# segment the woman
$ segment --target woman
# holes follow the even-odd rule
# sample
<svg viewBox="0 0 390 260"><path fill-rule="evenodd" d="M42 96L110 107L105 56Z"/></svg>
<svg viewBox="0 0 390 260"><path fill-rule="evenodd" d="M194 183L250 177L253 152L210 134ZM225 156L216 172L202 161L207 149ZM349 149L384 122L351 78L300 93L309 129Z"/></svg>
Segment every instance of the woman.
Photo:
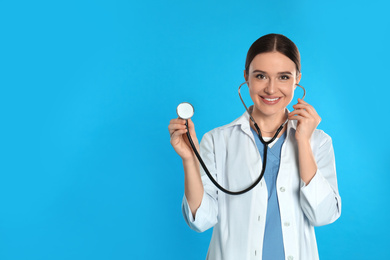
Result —
<svg viewBox="0 0 390 260"><path fill-rule="evenodd" d="M267 160L265 174L259 185L247 193L237 196L228 195L218 190L206 176L190 146L186 134L185 119L172 119L168 127L172 146L182 159L185 176L185 192L182 205L183 213L186 221L191 228L199 232L214 227L207 258L220 260L255 259L271 260L288 259L310 260L319 259L314 230L314 226L326 225L335 221L341 214L341 201L338 191L333 148L331 138L321 130L316 129L321 120L314 108L300 98L293 107L295 111L289 112L286 107L292 100L295 89L301 79L300 66L300 55L294 43L285 36L278 34L269 34L260 38L253 43L248 52L245 66L244 75L254 105L250 107L249 111L259 127L263 138L267 141L273 137L280 125L288 119L277 139L268 146ZM247 112L230 124L215 129L205 134L200 145L200 154L212 175L223 187L233 191L245 189L257 179L262 168L263 146ZM190 133L196 145L198 144L193 123L188 119Z"/></svg>

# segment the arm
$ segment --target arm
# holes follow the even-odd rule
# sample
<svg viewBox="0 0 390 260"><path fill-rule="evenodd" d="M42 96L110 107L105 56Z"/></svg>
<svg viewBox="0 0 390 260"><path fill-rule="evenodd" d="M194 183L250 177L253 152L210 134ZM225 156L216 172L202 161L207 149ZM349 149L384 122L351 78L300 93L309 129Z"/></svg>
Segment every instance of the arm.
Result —
<svg viewBox="0 0 390 260"><path fill-rule="evenodd" d="M330 137L323 133L322 134L326 136L326 141L321 145L315 155L315 159L317 163L317 169L310 183L305 184L303 178L302 179L300 193L300 202L302 210L312 225L317 226L325 225L333 222L338 219L341 213L341 199L338 192L336 172L334 152L332 142Z"/></svg>
<svg viewBox="0 0 390 260"><path fill-rule="evenodd" d="M300 201L302 210L312 225L318 226L328 224L334 221L340 216L341 210L341 200L338 193L334 154L331 138L321 131L323 141L314 155L310 142L312 136L321 119L313 107L301 99L298 99L298 104L294 105L295 110L289 114L289 118L298 121L295 137L298 145L299 169L301 180L301 192Z"/></svg>
<svg viewBox="0 0 390 260"><path fill-rule="evenodd" d="M304 141L298 142L298 147L299 167L300 177L305 184L308 185L314 176L318 168L312 151L310 141Z"/></svg>
<svg viewBox="0 0 390 260"><path fill-rule="evenodd" d="M195 218L196 212L200 206L202 201L204 190L200 174L199 163L197 157L191 159L185 160L183 159L184 174L184 178L185 196L188 202L190 208L194 219Z"/></svg>
<svg viewBox="0 0 390 260"><path fill-rule="evenodd" d="M297 120L297 127L295 135L297 142L298 146L299 168L300 176L302 180L306 185L309 184L312 179L315 175L318 168L312 150L310 142L312 136L314 132L321 120L314 108L306 102L301 99L298 99L298 104L294 105L293 108L296 109L289 114L289 120Z"/></svg>
<svg viewBox="0 0 390 260"><path fill-rule="evenodd" d="M185 124L185 120L179 118L177 119L172 119L168 127L171 145L182 159L184 169L185 193L182 204L182 211L187 224L196 231L201 232L213 226L217 223L217 211L218 213L217 192L213 184L209 181L207 176L200 167L198 160L192 149L186 134L187 130ZM197 149L200 150L200 154L212 175L216 178L216 169L213 138L211 134L207 133L202 140L199 148L198 142L195 131L193 122L189 118L188 126L191 136Z"/></svg>
<svg viewBox="0 0 390 260"><path fill-rule="evenodd" d="M168 127L170 134L171 139L170 140L171 144L175 150L182 159L184 170L185 196L187 197L189 206L191 210L191 212L195 217L196 212L200 205L202 200L204 190L200 175L198 159L193 151L187 136L186 120L178 118L176 119L172 119ZM188 129L195 145L199 151L199 146L195 131L194 124L190 118L188 121Z"/></svg>
<svg viewBox="0 0 390 260"><path fill-rule="evenodd" d="M188 197L193 195L187 195L186 190L182 205L182 211L185 219L190 228L198 232L202 232L214 226L217 222L218 210L217 193L217 189L208 178L202 167L199 166L199 162L196 160L200 173L199 178L202 184L202 194L201 201L195 212L193 214ZM200 144L200 154L208 169L215 179L217 178L213 138L210 133L206 133L203 138ZM193 188L192 183L188 188Z"/></svg>

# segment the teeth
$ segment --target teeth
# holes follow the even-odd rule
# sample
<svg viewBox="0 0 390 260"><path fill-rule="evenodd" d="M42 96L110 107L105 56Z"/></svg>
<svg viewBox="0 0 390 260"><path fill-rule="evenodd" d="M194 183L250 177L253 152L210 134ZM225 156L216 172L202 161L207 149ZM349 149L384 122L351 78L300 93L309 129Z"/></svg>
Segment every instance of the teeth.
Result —
<svg viewBox="0 0 390 260"><path fill-rule="evenodd" d="M265 100L270 101L275 101L279 99L279 98L270 99L266 98L264 98Z"/></svg>

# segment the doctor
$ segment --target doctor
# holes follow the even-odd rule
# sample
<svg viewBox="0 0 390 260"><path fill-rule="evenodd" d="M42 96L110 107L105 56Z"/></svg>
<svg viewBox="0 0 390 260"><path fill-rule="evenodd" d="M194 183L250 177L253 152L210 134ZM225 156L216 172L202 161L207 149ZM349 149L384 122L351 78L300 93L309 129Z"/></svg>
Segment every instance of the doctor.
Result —
<svg viewBox="0 0 390 260"><path fill-rule="evenodd" d="M185 179L185 188L182 206L183 214L187 223L194 231L202 232L214 226L207 259L214 260L259 259L268 260L314 260L319 258L314 230L314 226L327 225L339 218L341 211L341 201L338 191L333 147L331 138L317 127L321 120L315 109L309 104L301 99L293 107L295 111L289 112L286 107L292 100L295 89L301 78L300 65L300 54L295 44L285 36L278 34L268 34L254 41L247 54L244 75L254 105L248 109L260 128L264 141L270 140L280 125L288 118L289 120L274 142L269 145L266 171L259 185L247 193L237 196L232 196L219 191L207 177L193 152L186 136L185 119L172 119L168 127L171 138L171 144L182 159ZM229 124L212 130L204 135L200 145L200 153L211 174L223 187L233 191L245 189L256 180L262 169L263 146L259 138L246 110L243 115ZM190 133L196 146L199 149L193 122L188 120Z"/></svg>

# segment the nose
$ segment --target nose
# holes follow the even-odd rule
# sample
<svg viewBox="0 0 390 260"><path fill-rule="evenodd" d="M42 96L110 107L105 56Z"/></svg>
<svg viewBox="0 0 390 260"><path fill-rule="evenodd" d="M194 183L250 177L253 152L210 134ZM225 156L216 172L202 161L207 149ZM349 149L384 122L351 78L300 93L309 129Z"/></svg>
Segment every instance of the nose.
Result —
<svg viewBox="0 0 390 260"><path fill-rule="evenodd" d="M276 91L276 85L273 79L270 78L267 85L265 89L265 92L270 95L274 94Z"/></svg>

